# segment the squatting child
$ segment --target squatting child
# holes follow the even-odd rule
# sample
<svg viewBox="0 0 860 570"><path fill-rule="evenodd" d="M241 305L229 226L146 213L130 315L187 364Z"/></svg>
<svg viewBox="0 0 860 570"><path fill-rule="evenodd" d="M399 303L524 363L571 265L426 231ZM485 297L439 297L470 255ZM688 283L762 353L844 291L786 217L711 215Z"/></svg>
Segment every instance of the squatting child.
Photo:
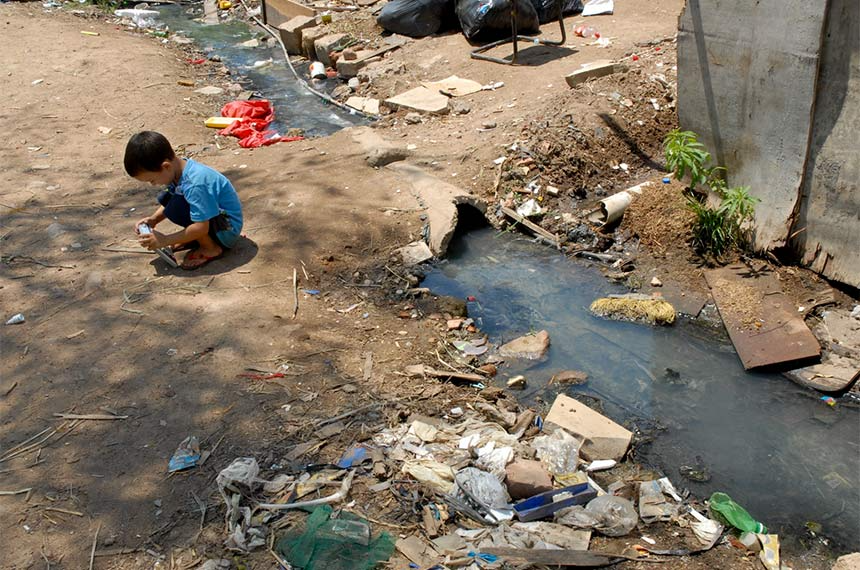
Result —
<svg viewBox="0 0 860 570"><path fill-rule="evenodd" d="M226 250L234 246L240 234L243 223L242 207L234 187L224 175L209 167L192 160L178 157L169 142L162 134L152 131L144 131L133 135L126 145L124 164L127 174L138 180L156 186L167 186L156 198L160 206L152 215L137 221L134 228L141 245L152 250L170 247L172 251L189 250L181 264L182 269L197 269L222 256ZM184 229L166 235L153 229L166 218ZM151 233L140 232L142 223L152 229Z"/></svg>

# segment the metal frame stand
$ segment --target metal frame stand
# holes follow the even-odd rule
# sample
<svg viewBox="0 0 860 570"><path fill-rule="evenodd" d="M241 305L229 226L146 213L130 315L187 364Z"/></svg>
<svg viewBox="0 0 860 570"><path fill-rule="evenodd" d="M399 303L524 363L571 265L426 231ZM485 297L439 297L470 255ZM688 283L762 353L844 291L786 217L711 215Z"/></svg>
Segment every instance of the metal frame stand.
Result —
<svg viewBox="0 0 860 570"><path fill-rule="evenodd" d="M475 49L470 52L470 58L484 60L507 65L511 65L515 64L518 53L518 39L529 43L556 46L563 45L566 41L566 32L563 19L563 0L558 0L559 15L558 20L560 26L561 36L560 40L550 40L542 38L536 38L529 36L518 35L517 30L517 0L510 0L511 4L511 25L512 33L510 38L496 41ZM487 55L483 53L506 43L513 43L513 53L510 60Z"/></svg>

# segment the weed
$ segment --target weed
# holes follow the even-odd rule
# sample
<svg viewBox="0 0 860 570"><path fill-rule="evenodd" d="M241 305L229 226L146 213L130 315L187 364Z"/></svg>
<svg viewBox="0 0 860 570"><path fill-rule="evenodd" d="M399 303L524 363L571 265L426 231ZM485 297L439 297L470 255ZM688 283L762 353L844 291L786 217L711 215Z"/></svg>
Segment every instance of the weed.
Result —
<svg viewBox="0 0 860 570"><path fill-rule="evenodd" d="M667 165L679 181L689 172L691 180L690 188L694 189L699 184L708 181L715 173L715 169L710 169L706 166L711 159L711 155L698 140L696 134L690 131L682 131L678 129L674 129L667 134L664 140L664 151Z"/></svg>
<svg viewBox="0 0 860 570"><path fill-rule="evenodd" d="M755 204L760 200L749 195L749 187L736 187L722 190L722 199L720 205L715 209L693 197L688 197L688 206L694 213L696 217L692 230L694 247L698 250L715 256L719 256L731 247L735 246L744 248L749 244L748 225L753 220Z"/></svg>

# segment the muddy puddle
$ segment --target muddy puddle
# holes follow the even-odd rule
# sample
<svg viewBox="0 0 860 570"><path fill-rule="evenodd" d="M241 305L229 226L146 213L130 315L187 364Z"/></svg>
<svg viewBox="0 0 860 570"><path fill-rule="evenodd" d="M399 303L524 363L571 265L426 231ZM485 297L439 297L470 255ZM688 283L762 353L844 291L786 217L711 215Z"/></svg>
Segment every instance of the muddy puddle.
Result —
<svg viewBox="0 0 860 570"><path fill-rule="evenodd" d="M778 374L746 373L723 331L683 319L672 327L660 328L602 320L590 315L587 309L593 298L625 290L607 282L597 270L514 235L483 228L455 238L447 260L429 273L423 284L437 293L478 299L469 304L470 315L497 345L529 332L544 329L550 332L551 346L546 360L538 363L512 363L501 372L496 384L515 374L525 374L529 385L520 397L528 402L543 401L549 405L560 390L602 410L606 415L644 434L644 442L636 448L634 459L669 476L678 487L686 487L699 498L716 491L727 492L780 537L786 549L801 551L801 541L811 540L806 523L818 523L837 551L857 551L860 532L860 412L855 404L839 403L834 409L819 400L819 395L796 385ZM553 372L567 369L584 370L590 378L585 385L560 387L546 385Z"/></svg>
<svg viewBox="0 0 860 570"><path fill-rule="evenodd" d="M242 84L244 89L259 93L273 104L277 116L270 128L284 135L289 128L302 128L309 137L330 135L339 130L354 125L366 124L366 120L327 103L300 85L290 71L279 44L275 43L258 47L247 47L239 45L255 38L261 40L272 37L258 27L249 25L242 21L232 20L216 25L205 25L195 19L203 17L202 4L193 6L163 5L157 8L161 15L159 20L167 25L171 34L179 34L194 40L197 46L209 54L216 54L232 73L232 80ZM316 90L329 93L338 83L335 79L325 80L308 80ZM307 78L308 62L294 65L299 76ZM218 107L213 104L212 115L218 115Z"/></svg>

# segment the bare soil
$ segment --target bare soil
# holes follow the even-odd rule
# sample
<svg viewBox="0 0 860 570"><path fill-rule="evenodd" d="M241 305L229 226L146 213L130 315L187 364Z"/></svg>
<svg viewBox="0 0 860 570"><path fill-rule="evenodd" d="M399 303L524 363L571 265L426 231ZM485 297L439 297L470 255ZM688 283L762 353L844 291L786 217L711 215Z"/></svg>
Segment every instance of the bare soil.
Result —
<svg viewBox="0 0 860 570"><path fill-rule="evenodd" d="M88 11L44 10L40 2L0 4L0 69L7 142L0 150L2 274L0 293L5 318L20 311L27 322L2 328L0 373L0 457L39 433L31 451L0 462L0 490L26 493L0 497L0 534L8 539L0 557L2 568L87 568L94 534L98 533L96 568L125 569L167 567L224 555L247 568L271 568L275 564L265 551L235 556L224 551L223 505L213 483L216 473L236 457L256 457L269 475L273 464L325 463L336 459L348 445L413 414L438 415L455 406L469 407L482 397L476 390L402 375L403 366L421 361L440 366L434 351L445 332L446 306L422 306L395 292L415 284L418 278L390 258L395 249L420 237L423 224L414 199L394 171L368 168L362 149L347 130L330 137L248 151L204 128L202 119L212 115L224 100L193 93L200 85L233 82L219 64L190 65L188 48L125 29ZM470 60L463 36L451 34L413 42L395 54L404 72L383 76L368 90L388 96L426 80L455 74L485 83L505 81L505 88L468 97L471 112L406 125L398 113L376 125L387 139L416 146L414 161L483 196L511 197L519 185L513 159L497 189L495 160L516 142L528 149L529 167L565 192L545 197L552 231L563 233L581 223L571 216L590 200L653 176L659 164L659 139L675 124L671 89L649 76L660 72L673 82L672 41L681 0L629 0L597 25L614 43L606 50L576 38L562 54L535 48L533 63L513 68ZM235 251L198 272L172 271L150 254L133 253L132 223L154 208L154 192L125 176L120 163L127 138L143 128L162 131L182 153L223 171L238 189L246 212L245 237ZM405 503L379 500L358 482L355 508L393 532L411 532L421 519ZM568 90L562 75L598 57L630 60L631 72ZM744 568L759 564L726 545L701 556L681 559L672 568ZM166 464L179 443L192 433L211 454L198 469L167 476ZM317 422L373 404L379 406L346 419L343 428L303 456L297 446L313 440ZM61 419L59 413L117 415L109 421ZM803 561L806 568L825 568L823 558ZM284 375L268 379L241 377L244 373ZM618 567L647 568L646 563L625 563Z"/></svg>

